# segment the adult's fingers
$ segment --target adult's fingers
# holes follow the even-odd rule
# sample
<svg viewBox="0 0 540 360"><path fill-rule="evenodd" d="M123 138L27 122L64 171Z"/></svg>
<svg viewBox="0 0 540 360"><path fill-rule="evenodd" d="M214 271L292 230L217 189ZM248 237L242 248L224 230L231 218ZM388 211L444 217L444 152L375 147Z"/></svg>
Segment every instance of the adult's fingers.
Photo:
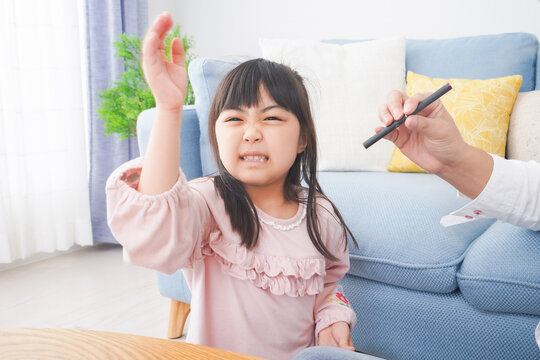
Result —
<svg viewBox="0 0 540 360"><path fill-rule="evenodd" d="M419 103L430 95L430 93L419 93L407 99L404 104L404 111L406 114L410 114L415 111ZM439 105L440 101L441 100L437 99L425 108L418 114L428 116L435 110L436 110Z"/></svg>
<svg viewBox="0 0 540 360"><path fill-rule="evenodd" d="M420 101L424 99L429 95L427 94L416 94L411 97L405 100L403 106L403 110L405 114L409 115L415 111Z"/></svg>
<svg viewBox="0 0 540 360"><path fill-rule="evenodd" d="M387 104L384 104L379 107L378 113L380 121L386 125L384 126L386 126L390 125L393 121L394 120L393 116L390 111Z"/></svg>
<svg viewBox="0 0 540 360"><path fill-rule="evenodd" d="M390 141L395 143L399 136L398 130L394 130L385 136L383 138ZM376 134L377 133L383 129L385 127L376 127L375 130Z"/></svg>
<svg viewBox="0 0 540 360"><path fill-rule="evenodd" d="M403 104L406 99L406 95L397 90L393 90L388 94L387 99L387 104L388 108L394 119L400 119L403 115Z"/></svg>
<svg viewBox="0 0 540 360"><path fill-rule="evenodd" d="M405 126L409 129L423 135L424 136L431 139L443 138L449 135L448 132L448 128L445 123L437 119L429 118L422 116L418 115L414 115L409 117L406 121Z"/></svg>

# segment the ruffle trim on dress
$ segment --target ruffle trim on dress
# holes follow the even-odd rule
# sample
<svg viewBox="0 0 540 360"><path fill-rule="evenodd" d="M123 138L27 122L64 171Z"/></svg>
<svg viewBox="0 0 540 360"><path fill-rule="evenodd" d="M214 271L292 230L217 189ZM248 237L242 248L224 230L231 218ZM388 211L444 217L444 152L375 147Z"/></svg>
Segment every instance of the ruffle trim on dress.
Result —
<svg viewBox="0 0 540 360"><path fill-rule="evenodd" d="M263 289L267 289L275 295L287 295L293 297L308 295L315 295L321 292L324 287L325 261L323 257L294 258L261 254L249 250L237 243L227 242L219 230L210 234L209 242L203 249L202 256L215 256L224 272L236 278L250 281L256 286Z"/></svg>
<svg viewBox="0 0 540 360"><path fill-rule="evenodd" d="M303 204L299 204L302 208L302 213L300 217L294 223L287 225L283 225L277 224L273 221L267 220L259 215L259 219L264 223L271 226L275 229L283 231L287 231L295 228L298 227L306 216L307 212L305 207Z"/></svg>

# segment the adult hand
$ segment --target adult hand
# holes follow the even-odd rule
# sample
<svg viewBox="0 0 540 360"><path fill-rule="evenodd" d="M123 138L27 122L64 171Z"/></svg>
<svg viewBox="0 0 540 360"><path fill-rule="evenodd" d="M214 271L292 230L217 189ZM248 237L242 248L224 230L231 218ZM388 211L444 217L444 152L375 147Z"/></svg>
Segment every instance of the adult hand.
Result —
<svg viewBox="0 0 540 360"><path fill-rule="evenodd" d="M350 329L348 323L344 322L336 322L330 326L320 331L319 334L318 344L322 346L331 346L340 347L349 350L354 351L352 340L350 336Z"/></svg>
<svg viewBox="0 0 540 360"><path fill-rule="evenodd" d="M181 111L183 105L187 87L187 74L185 66L185 60L182 40L176 37L172 40L170 49L171 61L165 61L165 44L164 40L168 31L172 27L173 23L170 13L165 12L157 17L153 24L148 31L143 43L143 69L146 79L155 98L157 108L166 111Z"/></svg>
<svg viewBox="0 0 540 360"><path fill-rule="evenodd" d="M451 116L445 108L440 100L436 100L418 114L408 117L405 123L389 134L384 138L393 142L401 151L406 156L428 172L438 173L446 167L451 167L461 162L465 155L468 146L462 138ZM379 118L387 127L392 121L400 119L405 114L411 114L416 108L419 102L426 98L429 94L419 94L409 98L401 92L395 90L389 93L387 103L379 108ZM377 127L375 131L380 131L383 127Z"/></svg>

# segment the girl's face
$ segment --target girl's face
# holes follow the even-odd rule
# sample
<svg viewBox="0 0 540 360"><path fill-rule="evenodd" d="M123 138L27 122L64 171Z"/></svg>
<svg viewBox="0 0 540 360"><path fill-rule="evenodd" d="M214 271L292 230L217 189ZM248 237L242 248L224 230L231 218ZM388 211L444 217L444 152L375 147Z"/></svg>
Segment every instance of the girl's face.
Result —
<svg viewBox="0 0 540 360"><path fill-rule="evenodd" d="M221 112L215 124L215 130L220 159L229 173L246 186L262 186L283 184L289 170L293 164L297 155L304 150L305 144L300 135L300 123L295 115L277 104L268 93L264 86L260 87L259 105L248 108L228 109Z"/></svg>

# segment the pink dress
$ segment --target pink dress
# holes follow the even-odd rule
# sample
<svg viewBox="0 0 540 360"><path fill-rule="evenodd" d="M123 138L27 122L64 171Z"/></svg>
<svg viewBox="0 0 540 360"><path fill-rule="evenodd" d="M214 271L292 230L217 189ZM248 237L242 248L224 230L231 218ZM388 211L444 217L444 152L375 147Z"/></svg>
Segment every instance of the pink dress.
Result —
<svg viewBox="0 0 540 360"><path fill-rule="evenodd" d="M123 244L124 261L170 274L181 268L192 292L191 316L187 338L189 342L271 359L288 359L302 349L316 344L319 331L338 321L346 321L352 328L357 318L336 282L343 277L349 268L348 252L345 248L342 228L336 220L331 206L326 200L318 199L318 212L321 236L327 247L340 260L336 262L327 261L314 247L308 235L304 205L300 204L297 214L289 219L274 218L257 209L261 224L261 230L258 244L252 251L242 247L239 235L233 231L222 199L215 190L212 178L204 177L187 182L183 173L170 191L156 195L144 195L137 191L138 176L143 160L139 158L126 163L114 171L106 183L108 223L116 239Z"/></svg>

